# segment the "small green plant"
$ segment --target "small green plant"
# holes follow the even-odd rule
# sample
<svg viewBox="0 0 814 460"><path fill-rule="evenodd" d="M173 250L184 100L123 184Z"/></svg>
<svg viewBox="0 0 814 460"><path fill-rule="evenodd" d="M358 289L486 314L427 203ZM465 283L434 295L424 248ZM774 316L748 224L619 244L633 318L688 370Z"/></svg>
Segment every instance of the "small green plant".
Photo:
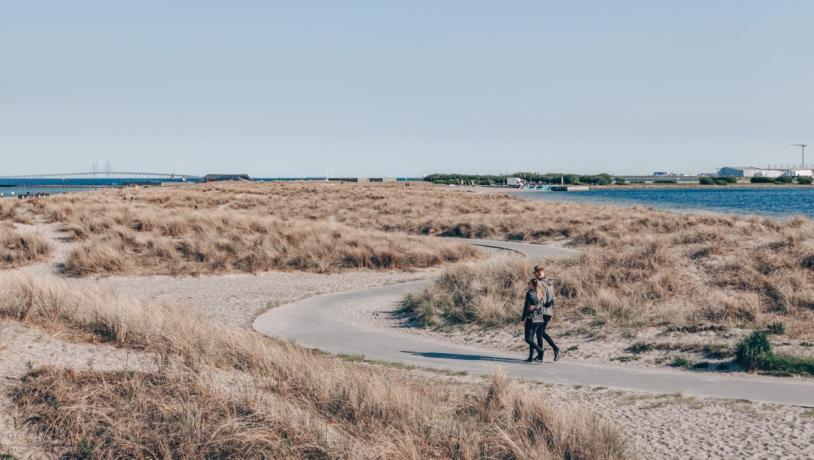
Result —
<svg viewBox="0 0 814 460"><path fill-rule="evenodd" d="M793 178L790 176L781 176L774 179L774 182L778 184L789 184L793 182Z"/></svg>
<svg viewBox="0 0 814 460"><path fill-rule="evenodd" d="M685 368L690 366L690 362L686 358L680 357L675 357L669 365L672 367L678 367Z"/></svg>
<svg viewBox="0 0 814 460"><path fill-rule="evenodd" d="M715 184L715 180L711 177L703 177L699 178L699 184L702 185L713 185Z"/></svg>
<svg viewBox="0 0 814 460"><path fill-rule="evenodd" d="M631 346L626 349L627 352L634 354L639 354L647 352L653 350L653 345L645 342L637 342Z"/></svg>
<svg viewBox="0 0 814 460"><path fill-rule="evenodd" d="M773 179L769 177L764 177L761 176L757 177L752 177L750 180L751 183L756 184L764 184L773 183Z"/></svg>
<svg viewBox="0 0 814 460"><path fill-rule="evenodd" d="M781 335L785 333L785 328L784 323L780 322L772 322L774 323L770 323L767 327L767 333L770 334L777 335Z"/></svg>
<svg viewBox="0 0 814 460"><path fill-rule="evenodd" d="M760 331L755 331L739 343L736 350L736 362L747 370L764 369L771 361L773 355L771 345L765 333Z"/></svg>
<svg viewBox="0 0 814 460"><path fill-rule="evenodd" d="M813 181L812 177L800 176L801 177L797 177L797 183L801 185L811 185Z"/></svg>

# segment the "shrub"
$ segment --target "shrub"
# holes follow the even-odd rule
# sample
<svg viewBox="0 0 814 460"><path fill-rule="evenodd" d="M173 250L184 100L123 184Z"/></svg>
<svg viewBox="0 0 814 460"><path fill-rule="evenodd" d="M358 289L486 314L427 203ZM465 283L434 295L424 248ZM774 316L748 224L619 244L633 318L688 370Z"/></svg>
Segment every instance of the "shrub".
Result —
<svg viewBox="0 0 814 460"><path fill-rule="evenodd" d="M728 185L732 182L723 179L721 178L717 178L714 180L714 184L717 185Z"/></svg>
<svg viewBox="0 0 814 460"><path fill-rule="evenodd" d="M28 264L44 259L51 254L51 247L46 240L35 234L23 234L19 233L11 227L0 227L0 268L10 268Z"/></svg>
<svg viewBox="0 0 814 460"><path fill-rule="evenodd" d="M680 367L685 368L690 366L690 362L685 358L681 357L675 357L671 363L670 364L671 367Z"/></svg>
<svg viewBox="0 0 814 460"><path fill-rule="evenodd" d="M702 185L714 185L715 182L713 178L711 177L701 177L699 180L699 184Z"/></svg>
<svg viewBox="0 0 814 460"><path fill-rule="evenodd" d="M781 176L774 179L774 182L778 184L789 184L793 182L793 178L789 176Z"/></svg>
<svg viewBox="0 0 814 460"><path fill-rule="evenodd" d="M797 183L801 185L811 185L813 180L812 177L808 177L800 176L802 177L797 177Z"/></svg>
<svg viewBox="0 0 814 460"><path fill-rule="evenodd" d="M780 322L772 322L774 323L770 323L767 327L767 334L781 335L785 333L785 328L784 323Z"/></svg>
<svg viewBox="0 0 814 460"><path fill-rule="evenodd" d="M616 185L625 185L627 184L626 180L622 177L616 177L614 182L615 182Z"/></svg>
<svg viewBox="0 0 814 460"><path fill-rule="evenodd" d="M755 176L757 177L752 177L750 180L751 183L756 184L763 184L772 183L773 179L769 177Z"/></svg>
<svg viewBox="0 0 814 460"><path fill-rule="evenodd" d="M761 369L765 369L772 359L773 355L771 345L765 333L759 331L755 331L739 343L736 350L736 362L747 370Z"/></svg>

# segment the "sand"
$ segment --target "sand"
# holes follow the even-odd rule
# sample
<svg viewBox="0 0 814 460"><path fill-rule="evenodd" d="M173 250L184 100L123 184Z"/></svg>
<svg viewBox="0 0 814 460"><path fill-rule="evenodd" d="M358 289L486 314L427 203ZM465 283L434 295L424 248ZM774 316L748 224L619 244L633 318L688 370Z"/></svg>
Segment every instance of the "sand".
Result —
<svg viewBox="0 0 814 460"><path fill-rule="evenodd" d="M604 389L520 382L550 397L552 404L583 404L594 408L602 416L614 421L624 430L641 458L814 458L814 409L745 402L686 398L676 395L653 395ZM249 328L253 319L268 308L318 294L370 287L427 277L433 274L432 270L407 273L359 271L328 275L305 273L269 273L190 277L146 276L126 276L72 280L77 286L98 286L124 296L183 305L217 321ZM71 343L54 334L7 320L0 327L0 454L9 453L19 458L57 458L61 447L29 430L10 399L9 391L31 367L48 364L67 368L120 369L147 369L154 365L151 356L104 345ZM44 263L7 271L45 277L59 277L56 267L72 245L63 241L57 227L37 224L20 230L36 231L53 242L55 251L52 259ZM560 339L564 349L576 345L569 358L606 360L627 346L627 342L614 345L615 337L598 340L584 346L585 337L562 335ZM517 330L493 330L487 336L476 330L445 334L449 340L476 342L483 346L516 348ZM423 373L422 379L458 379L462 382L479 381L479 376L457 377ZM384 327L400 327L397 317L369 318ZM646 361L619 365L649 365ZM415 331L419 333L441 334L433 331ZM633 342L644 336L625 339Z"/></svg>

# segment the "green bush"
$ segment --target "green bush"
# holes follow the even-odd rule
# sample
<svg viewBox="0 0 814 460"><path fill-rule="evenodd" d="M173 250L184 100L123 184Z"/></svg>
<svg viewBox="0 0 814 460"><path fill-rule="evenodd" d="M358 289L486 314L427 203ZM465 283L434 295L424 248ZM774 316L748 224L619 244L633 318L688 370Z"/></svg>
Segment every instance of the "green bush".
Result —
<svg viewBox="0 0 814 460"><path fill-rule="evenodd" d="M764 369L770 364L773 356L771 345L765 333L759 331L755 331L739 343L736 350L736 362L747 370Z"/></svg>
<svg viewBox="0 0 814 460"><path fill-rule="evenodd" d="M718 178L714 179L714 184L723 186L731 184L732 183L728 181L721 178Z"/></svg>
<svg viewBox="0 0 814 460"><path fill-rule="evenodd" d="M755 176L757 177L752 177L750 180L751 183L758 184L763 184L772 183L775 181L771 178L769 177Z"/></svg>
<svg viewBox="0 0 814 460"><path fill-rule="evenodd" d="M711 177L701 177L699 180L699 184L702 185L714 185L715 182L713 178Z"/></svg>
<svg viewBox="0 0 814 460"><path fill-rule="evenodd" d="M691 363L685 358L681 357L675 357L671 363L669 365L673 367L680 367L684 368L689 367Z"/></svg>
<svg viewBox="0 0 814 460"><path fill-rule="evenodd" d="M805 357L785 355L776 355L771 358L770 366L768 366L767 370L783 373L810 375L814 375L814 359Z"/></svg>
<svg viewBox="0 0 814 460"><path fill-rule="evenodd" d="M793 182L793 178L789 176L782 176L775 178L774 182L778 184L789 184Z"/></svg>
<svg viewBox="0 0 814 460"><path fill-rule="evenodd" d="M675 179L661 179L657 180L654 180L654 184L677 184L677 180Z"/></svg>
<svg viewBox="0 0 814 460"><path fill-rule="evenodd" d="M621 177L616 177L615 180L615 184L618 185L626 185L627 183L625 179Z"/></svg>
<svg viewBox="0 0 814 460"><path fill-rule="evenodd" d="M797 183L801 185L811 185L813 181L812 177L808 177L802 176L801 177L797 177Z"/></svg>
<svg viewBox="0 0 814 460"><path fill-rule="evenodd" d="M777 335L781 335L785 333L785 327L783 323L781 322L772 322L774 323L770 323L767 327L767 333Z"/></svg>

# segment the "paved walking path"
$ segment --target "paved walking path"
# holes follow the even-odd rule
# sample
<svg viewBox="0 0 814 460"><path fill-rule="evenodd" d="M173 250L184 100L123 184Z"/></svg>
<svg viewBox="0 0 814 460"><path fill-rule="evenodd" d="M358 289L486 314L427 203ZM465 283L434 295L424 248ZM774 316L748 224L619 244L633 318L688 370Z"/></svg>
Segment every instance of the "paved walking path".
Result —
<svg viewBox="0 0 814 460"><path fill-rule="evenodd" d="M264 334L295 341L299 344L338 354L360 354L369 359L479 374L490 374L500 366L511 376L560 384L599 386L618 389L657 393L680 393L693 396L748 400L814 407L814 383L789 379L663 369L645 369L570 362L565 358L556 363L530 364L522 362L524 356L448 343L440 339L408 333L397 328L387 328L372 324L369 318L375 312L393 311L407 293L418 291L429 284L430 280L420 281L314 297L271 309L255 320L253 328ZM576 253L569 249L519 243L482 240L464 240L470 243L519 252L533 258L568 256Z"/></svg>

